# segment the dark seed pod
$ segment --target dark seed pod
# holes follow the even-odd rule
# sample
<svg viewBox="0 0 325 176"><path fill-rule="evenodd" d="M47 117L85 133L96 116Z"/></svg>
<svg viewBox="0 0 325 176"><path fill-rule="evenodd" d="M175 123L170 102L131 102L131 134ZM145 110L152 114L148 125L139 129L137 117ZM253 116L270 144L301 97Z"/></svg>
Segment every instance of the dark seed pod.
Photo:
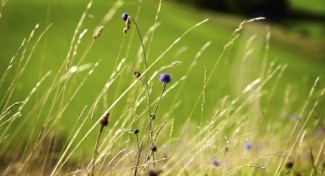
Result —
<svg viewBox="0 0 325 176"><path fill-rule="evenodd" d="M150 117L150 119L154 120L156 116L154 115L156 114L151 114Z"/></svg>
<svg viewBox="0 0 325 176"><path fill-rule="evenodd" d="M148 172L148 176L158 176L161 172L162 174L162 170L158 169L159 170L155 169L150 169Z"/></svg>
<svg viewBox="0 0 325 176"><path fill-rule="evenodd" d="M133 133L137 135L140 131L137 129L135 129Z"/></svg>
<svg viewBox="0 0 325 176"><path fill-rule="evenodd" d="M293 168L294 164L294 162L290 161L289 160L286 164L286 168L289 169Z"/></svg>
<svg viewBox="0 0 325 176"><path fill-rule="evenodd" d="M154 152L158 151L157 150L157 147L155 145L151 147L151 151Z"/></svg>
<svg viewBox="0 0 325 176"><path fill-rule="evenodd" d="M138 78L141 76L141 73L138 71L134 71L134 75L137 79Z"/></svg>
<svg viewBox="0 0 325 176"><path fill-rule="evenodd" d="M107 126L109 122L108 123L108 118L110 114L111 113L108 113L104 115L100 120L100 125L103 126Z"/></svg>

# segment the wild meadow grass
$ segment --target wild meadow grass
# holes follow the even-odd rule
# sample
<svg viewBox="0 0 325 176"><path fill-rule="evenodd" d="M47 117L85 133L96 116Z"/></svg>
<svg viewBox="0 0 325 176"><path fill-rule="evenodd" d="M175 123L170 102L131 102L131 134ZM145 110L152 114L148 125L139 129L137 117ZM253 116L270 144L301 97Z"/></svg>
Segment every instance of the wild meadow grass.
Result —
<svg viewBox="0 0 325 176"><path fill-rule="evenodd" d="M21 41L8 63L1 62L2 73L0 84L1 93L0 106L0 175L324 175L324 152L325 148L324 127L324 99L325 87L322 79L323 71L319 76L303 78L304 82L297 85L289 82L284 78L291 65L270 56L273 46L271 42L272 32L263 17L244 20L228 32L227 40L220 49L212 49L212 55L206 54L216 41L210 40L205 41L196 48L186 41L196 40L195 33L206 25L211 25L208 18L197 20L193 23L182 19L175 25L188 26L182 31L170 30L170 36L161 36L159 28L170 21L160 21L164 4L162 0L154 3L153 23L145 27L141 25L143 5L141 0L134 6L128 6L128 2L119 0L111 3L106 13L97 20L98 25L89 25L95 2L90 0L84 7L78 21L74 21L74 30L69 39L64 58L58 56L54 62L46 59L46 51L49 46L51 30L65 36L64 30L56 28L56 23L37 24ZM183 61L178 59L190 49L190 59ZM34 60L44 63L45 67L31 67ZM164 43L169 42L164 48L157 48L157 43ZM5 5L8 1L4 1L0 14L4 15ZM33 85L27 91L24 84ZM116 38L103 38L110 34ZM97 48L110 48L100 52ZM57 48L50 49L52 54L56 52ZM129 11L125 7L137 7ZM111 49L111 43L118 44ZM168 40L177 33L176 38ZM59 41L55 47L61 47ZM207 35L205 30L200 35Z"/></svg>

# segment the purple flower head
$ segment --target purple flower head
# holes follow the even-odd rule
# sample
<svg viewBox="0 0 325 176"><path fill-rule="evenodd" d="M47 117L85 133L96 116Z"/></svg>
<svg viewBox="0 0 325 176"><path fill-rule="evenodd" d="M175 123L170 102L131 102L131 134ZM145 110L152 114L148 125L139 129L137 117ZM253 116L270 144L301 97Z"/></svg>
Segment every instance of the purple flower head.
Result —
<svg viewBox="0 0 325 176"><path fill-rule="evenodd" d="M290 115L292 116L290 117L292 121L298 121L299 120L299 116L296 114L292 114L294 115Z"/></svg>
<svg viewBox="0 0 325 176"><path fill-rule="evenodd" d="M251 150L252 146L253 145L249 142L247 142L244 144L244 148L247 150Z"/></svg>
<svg viewBox="0 0 325 176"><path fill-rule="evenodd" d="M164 84L168 84L171 80L171 76L169 74L165 73L164 73L160 75L159 80L160 82Z"/></svg>
<svg viewBox="0 0 325 176"><path fill-rule="evenodd" d="M127 21L128 17L128 13L123 13L122 15L122 19L123 21Z"/></svg>
<svg viewBox="0 0 325 176"><path fill-rule="evenodd" d="M221 162L219 161L221 160L216 159L212 160L211 164L216 167L220 166Z"/></svg>

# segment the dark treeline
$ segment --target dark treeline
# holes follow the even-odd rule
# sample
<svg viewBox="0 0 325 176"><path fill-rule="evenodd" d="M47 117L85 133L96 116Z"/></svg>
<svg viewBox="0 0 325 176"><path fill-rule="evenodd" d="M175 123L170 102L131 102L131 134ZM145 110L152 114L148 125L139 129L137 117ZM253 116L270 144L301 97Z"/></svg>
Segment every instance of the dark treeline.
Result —
<svg viewBox="0 0 325 176"><path fill-rule="evenodd" d="M291 8L288 0L173 0L180 2L190 4L200 8L202 8L219 11L237 14L242 15L248 17L256 17L261 16L266 17L268 21L272 21L275 22L279 21L283 19L295 19L299 18L299 19L323 21L325 18L323 14L313 14L312 12L308 12L294 9Z"/></svg>

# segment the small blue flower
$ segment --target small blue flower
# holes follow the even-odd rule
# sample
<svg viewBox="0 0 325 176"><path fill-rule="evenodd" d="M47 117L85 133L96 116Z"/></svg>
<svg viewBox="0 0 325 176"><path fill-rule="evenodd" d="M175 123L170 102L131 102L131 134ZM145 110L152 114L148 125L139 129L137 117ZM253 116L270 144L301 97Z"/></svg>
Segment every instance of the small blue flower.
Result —
<svg viewBox="0 0 325 176"><path fill-rule="evenodd" d="M290 117L292 121L298 121L299 120L299 116L296 114L292 114L294 115L290 115L292 116Z"/></svg>
<svg viewBox="0 0 325 176"><path fill-rule="evenodd" d="M220 166L221 164L220 160L216 159L212 160L211 164L216 167Z"/></svg>
<svg viewBox="0 0 325 176"><path fill-rule="evenodd" d="M171 76L169 74L165 73L164 73L160 75L159 80L160 82L164 84L168 84L171 80Z"/></svg>
<svg viewBox="0 0 325 176"><path fill-rule="evenodd" d="M252 144L250 142L246 142L244 145L244 147L246 150L250 150L252 148Z"/></svg>
<svg viewBox="0 0 325 176"><path fill-rule="evenodd" d="M122 20L125 21L128 19L128 13L123 13L122 16Z"/></svg>

